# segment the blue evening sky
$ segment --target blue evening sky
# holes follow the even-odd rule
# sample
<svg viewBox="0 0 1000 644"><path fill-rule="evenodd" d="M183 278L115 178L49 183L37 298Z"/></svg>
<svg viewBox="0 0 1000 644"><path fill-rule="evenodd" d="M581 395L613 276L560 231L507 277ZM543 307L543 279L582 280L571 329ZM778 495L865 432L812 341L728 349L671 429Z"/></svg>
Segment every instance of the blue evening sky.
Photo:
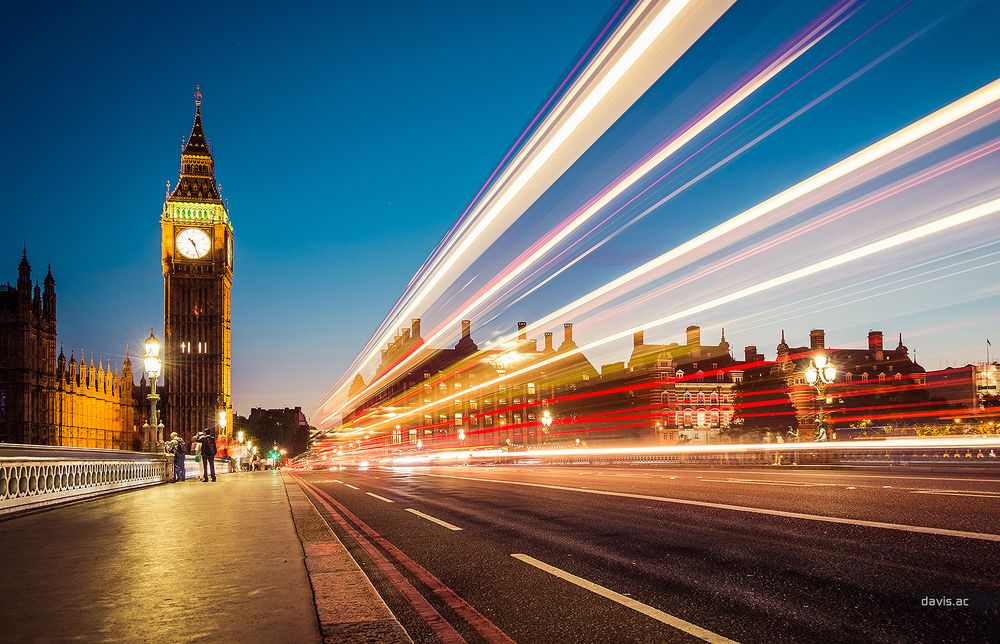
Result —
<svg viewBox="0 0 1000 644"><path fill-rule="evenodd" d="M464 2L109 3L27 2L6 7L2 35L5 99L0 106L6 150L0 163L3 223L0 239L0 281L14 281L23 241L39 278L51 257L59 298L59 337L63 346L121 360L125 343L139 344L151 326L162 329L159 216L166 180L177 181L180 143L190 130L194 84L201 83L204 121L236 233L236 270L233 306L234 398L240 414L255 406L311 406L343 372L417 269L618 3L607 0ZM879 78L882 93L867 103L856 92L843 98L838 125L802 156L802 136L790 136L758 155L761 174L803 164L818 168L996 77L998 7L973 1L953 9L931 39L913 48ZM729 55L766 53L819 12L827 2L739 2L677 68L636 110L635 129L608 133L608 157L621 152L623 162L654 145L664 110L655 101L701 107L683 88L705 74L725 77ZM939 4L924 1L906 7L885 38L862 46L854 69L938 17ZM752 168L733 180L733 192L756 189ZM864 10L884 14L900 4L875 1ZM693 220L681 234L698 232ZM677 111L678 123L691 116Z"/></svg>

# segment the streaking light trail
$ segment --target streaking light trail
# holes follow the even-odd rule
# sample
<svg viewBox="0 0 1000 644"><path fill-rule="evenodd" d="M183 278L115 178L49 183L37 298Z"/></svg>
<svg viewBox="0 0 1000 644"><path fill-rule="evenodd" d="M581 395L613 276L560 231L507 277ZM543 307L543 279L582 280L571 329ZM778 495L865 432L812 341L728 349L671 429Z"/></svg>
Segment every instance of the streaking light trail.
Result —
<svg viewBox="0 0 1000 644"><path fill-rule="evenodd" d="M406 321L461 260L466 265L474 259L473 246L480 238L488 240L500 234L550 185L729 8L733 0L703 1L672 0L668 2L643 2L636 6L595 59L574 83L551 117L544 122L496 183L497 188L488 191L476 212L455 235L453 244L446 245L444 258L415 289L405 308L396 318L400 322L389 327L379 341L369 344L375 348L391 337L393 327ZM358 397L353 397L319 421L325 425ZM376 357L378 351L373 348L361 362L366 363Z"/></svg>
<svg viewBox="0 0 1000 644"><path fill-rule="evenodd" d="M471 387L459 393L446 396L435 402L414 408L409 414L418 414L498 383L523 376L581 353L619 339L630 337L637 331L659 327L675 321L689 318L695 314L763 292L864 258L995 214L1000 212L1000 197L988 201L852 250L786 273L756 285L735 291L700 304L635 326L535 363L528 367L504 374L494 379ZM368 431L390 424L393 419L374 423L355 431Z"/></svg>
<svg viewBox="0 0 1000 644"><path fill-rule="evenodd" d="M444 339L459 320L466 318L555 248L568 237L661 164L676 153L759 89L807 51L828 33L847 6L845 5L790 48L758 74L736 89L724 100L707 114L671 139L615 183L608 187L596 198L568 219L548 236L510 263L506 269L484 289L435 329L425 341L425 345L432 346ZM418 360L425 352L416 351L382 374L379 380L387 380ZM363 392L349 400L345 405L364 396Z"/></svg>

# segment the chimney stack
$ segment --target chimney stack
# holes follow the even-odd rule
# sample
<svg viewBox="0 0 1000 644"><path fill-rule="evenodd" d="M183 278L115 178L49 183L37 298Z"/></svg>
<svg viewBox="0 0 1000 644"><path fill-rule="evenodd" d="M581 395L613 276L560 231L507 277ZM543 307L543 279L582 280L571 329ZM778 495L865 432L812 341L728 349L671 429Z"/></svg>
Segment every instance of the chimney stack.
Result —
<svg viewBox="0 0 1000 644"><path fill-rule="evenodd" d="M573 323L564 323L564 343L572 345L573 343Z"/></svg>
<svg viewBox="0 0 1000 644"><path fill-rule="evenodd" d="M411 332L410 328L402 328L401 331L401 335L403 342L408 342L411 336Z"/></svg>
<svg viewBox="0 0 1000 644"><path fill-rule="evenodd" d="M635 348L642 346L644 343L644 331L638 331L633 334L633 343Z"/></svg>
<svg viewBox="0 0 1000 644"><path fill-rule="evenodd" d="M750 345L745 347L745 362L755 362L757 359L757 345Z"/></svg>
<svg viewBox="0 0 1000 644"><path fill-rule="evenodd" d="M420 318L411 318L411 334L414 339L420 339L420 325L421 321Z"/></svg>
<svg viewBox="0 0 1000 644"><path fill-rule="evenodd" d="M825 348L825 333L823 329L814 329L810 331L810 349L821 349Z"/></svg>
<svg viewBox="0 0 1000 644"><path fill-rule="evenodd" d="M686 332L687 342L687 346L691 347L694 346L700 346L700 327L696 325L692 325L687 327Z"/></svg>
<svg viewBox="0 0 1000 644"><path fill-rule="evenodd" d="M553 332L544 332L544 352L548 353L553 351Z"/></svg>
<svg viewBox="0 0 1000 644"><path fill-rule="evenodd" d="M525 330L527 323L523 321L517 323L517 328L519 333L517 339L522 341L527 340L527 336Z"/></svg>
<svg viewBox="0 0 1000 644"><path fill-rule="evenodd" d="M471 320L461 320L462 337L463 339L467 338L471 338Z"/></svg>
<svg viewBox="0 0 1000 644"><path fill-rule="evenodd" d="M873 352L879 352L883 350L883 335L882 331L871 330L868 334L868 342L869 350Z"/></svg>

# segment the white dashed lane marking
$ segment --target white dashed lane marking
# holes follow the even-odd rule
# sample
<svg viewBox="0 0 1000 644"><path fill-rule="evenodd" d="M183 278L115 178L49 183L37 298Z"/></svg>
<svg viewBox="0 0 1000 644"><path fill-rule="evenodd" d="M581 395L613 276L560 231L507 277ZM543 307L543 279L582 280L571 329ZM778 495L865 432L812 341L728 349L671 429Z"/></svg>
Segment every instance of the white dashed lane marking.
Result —
<svg viewBox="0 0 1000 644"><path fill-rule="evenodd" d="M419 511L411 508L407 508L406 511L446 528L453 531L460 531L463 529L459 527L447 522Z"/></svg>
<svg viewBox="0 0 1000 644"><path fill-rule="evenodd" d="M524 554L511 554L512 557L571 583L617 603L706 642L736 644L732 640L660 610L585 579Z"/></svg>

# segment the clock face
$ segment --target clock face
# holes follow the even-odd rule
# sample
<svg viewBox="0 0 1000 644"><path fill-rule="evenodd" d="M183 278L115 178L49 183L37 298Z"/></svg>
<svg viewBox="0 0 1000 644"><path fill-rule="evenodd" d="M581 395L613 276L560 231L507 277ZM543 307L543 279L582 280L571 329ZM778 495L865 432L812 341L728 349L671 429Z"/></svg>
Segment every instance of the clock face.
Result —
<svg viewBox="0 0 1000 644"><path fill-rule="evenodd" d="M189 228L181 231L177 236L175 245L178 251L185 257L191 259L199 259L205 257L209 252L211 248L211 240L207 233L202 229L196 228Z"/></svg>

